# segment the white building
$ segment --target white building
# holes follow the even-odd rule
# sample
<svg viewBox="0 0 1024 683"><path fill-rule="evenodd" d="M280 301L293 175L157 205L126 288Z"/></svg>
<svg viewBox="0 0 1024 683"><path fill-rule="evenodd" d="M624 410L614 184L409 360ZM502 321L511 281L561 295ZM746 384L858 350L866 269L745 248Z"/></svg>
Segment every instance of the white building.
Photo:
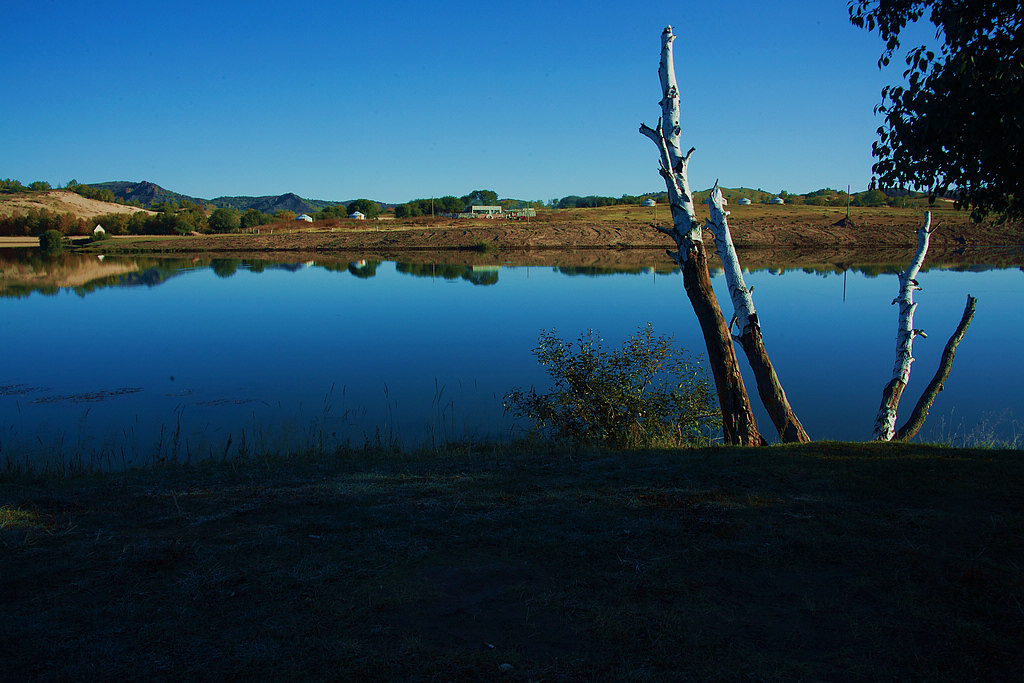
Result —
<svg viewBox="0 0 1024 683"><path fill-rule="evenodd" d="M656 206L656 201L653 199L649 198L642 200L641 205L643 207L652 207Z"/></svg>
<svg viewBox="0 0 1024 683"><path fill-rule="evenodd" d="M781 205L785 204L785 201L780 197L774 197L768 201L769 204L776 205Z"/></svg>
<svg viewBox="0 0 1024 683"><path fill-rule="evenodd" d="M468 213L480 215L497 215L501 214L503 210L501 206L472 205L467 212Z"/></svg>
<svg viewBox="0 0 1024 683"><path fill-rule="evenodd" d="M738 200L738 205L749 205L752 203L750 199L745 197Z"/></svg>
<svg viewBox="0 0 1024 683"><path fill-rule="evenodd" d="M313 222L313 218L307 214L301 214L296 217L296 221L303 221L312 223Z"/></svg>
<svg viewBox="0 0 1024 683"><path fill-rule="evenodd" d="M362 212L356 211L349 215L349 219L360 220L365 220L366 216Z"/></svg>

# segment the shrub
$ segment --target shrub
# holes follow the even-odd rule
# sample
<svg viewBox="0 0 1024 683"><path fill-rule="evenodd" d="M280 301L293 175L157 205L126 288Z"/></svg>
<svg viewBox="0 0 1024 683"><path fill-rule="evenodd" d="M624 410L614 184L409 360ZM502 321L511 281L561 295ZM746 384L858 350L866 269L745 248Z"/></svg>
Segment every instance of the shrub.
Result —
<svg viewBox="0 0 1024 683"><path fill-rule="evenodd" d="M606 351L597 332L589 330L580 336L575 345L558 337L556 331L542 332L533 352L555 383L550 393L538 394L532 386L527 392L517 387L504 396L505 411L530 420L538 432L557 440L566 440L579 444L598 444L617 449L644 447L672 447L706 445L720 435L721 417L714 392L706 371L668 337L656 335L648 323L616 350Z"/></svg>
<svg viewBox="0 0 1024 683"><path fill-rule="evenodd" d="M50 229L46 231L39 236L39 248L50 254L59 252L63 249L64 239L64 234L57 230Z"/></svg>
<svg viewBox="0 0 1024 683"><path fill-rule="evenodd" d="M237 232L241 225L241 221L239 213L231 208L216 208L207 219L208 227L214 232L220 233Z"/></svg>

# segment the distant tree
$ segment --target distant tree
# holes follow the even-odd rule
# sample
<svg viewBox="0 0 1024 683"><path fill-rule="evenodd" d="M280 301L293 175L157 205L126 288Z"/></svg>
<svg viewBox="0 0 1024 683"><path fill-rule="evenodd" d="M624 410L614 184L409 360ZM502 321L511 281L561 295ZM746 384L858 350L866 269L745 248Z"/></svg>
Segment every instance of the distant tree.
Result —
<svg viewBox="0 0 1024 683"><path fill-rule="evenodd" d="M183 229L178 229L179 232L185 233L193 231L201 231L207 226L207 220L205 210L199 205L194 202L184 200L180 202L177 214L181 220Z"/></svg>
<svg viewBox="0 0 1024 683"><path fill-rule="evenodd" d="M349 214L359 211L365 215L367 219L372 219L377 217L381 212L381 208L379 204L371 200L365 199L357 199L350 203L347 207Z"/></svg>
<svg viewBox="0 0 1024 683"><path fill-rule="evenodd" d="M435 213L443 213L456 214L464 211L466 204L462 199L463 198L447 195L434 200L434 207Z"/></svg>
<svg viewBox="0 0 1024 683"><path fill-rule="evenodd" d="M480 205L493 206L498 204L498 197L497 193L491 190L476 190L460 198L460 199L465 206L474 205Z"/></svg>
<svg viewBox="0 0 1024 683"><path fill-rule="evenodd" d="M404 218L415 217L423 215L421 210L420 210L418 202L413 201L405 204L397 205L395 208L395 212L396 218Z"/></svg>
<svg viewBox="0 0 1024 683"><path fill-rule="evenodd" d="M321 219L343 218L347 218L349 214L347 207L343 204L338 204L325 207L316 213L316 218Z"/></svg>
<svg viewBox="0 0 1024 683"><path fill-rule="evenodd" d="M117 199L110 190L103 188L98 188L87 185L78 184L75 180L74 184L69 183L68 189L86 198L114 203Z"/></svg>
<svg viewBox="0 0 1024 683"><path fill-rule="evenodd" d="M900 46L900 36L906 25L923 17L927 9L941 46L937 55L925 46L912 47L905 57L907 85L885 87L876 110L885 116L872 150L877 160L872 167L881 187L909 187L929 191L931 200L951 193L959 206L971 208L975 220L993 212L1008 218L1024 218L1024 62L1024 6L1019 0L850 0L849 19L856 26L877 32L886 44L878 65L886 66Z"/></svg>
<svg viewBox="0 0 1024 683"><path fill-rule="evenodd" d="M96 217L93 222L102 226L108 235L115 235L127 233L131 215L123 213L114 213Z"/></svg>
<svg viewBox="0 0 1024 683"><path fill-rule="evenodd" d="M860 206L873 207L884 206L888 201L887 195L882 191L876 188L861 193L857 193L851 200L851 204L855 206Z"/></svg>
<svg viewBox="0 0 1024 683"><path fill-rule="evenodd" d="M245 211L240 218L240 227L243 229L248 229L268 223L270 219L267 215L254 208L252 208Z"/></svg>
<svg viewBox="0 0 1024 683"><path fill-rule="evenodd" d="M295 212L290 210L278 209L273 214L275 220L280 221L294 221L296 217Z"/></svg>
<svg viewBox="0 0 1024 683"><path fill-rule="evenodd" d="M46 231L39 236L39 246L41 250L49 254L53 254L58 253L63 250L64 240L65 235L58 230L52 229Z"/></svg>
<svg viewBox="0 0 1024 683"><path fill-rule="evenodd" d="M7 191L23 191L26 189L22 183L19 180L7 178L0 181L0 189Z"/></svg>
<svg viewBox="0 0 1024 683"><path fill-rule="evenodd" d="M211 214L207 220L208 227L214 232L223 233L237 231L241 225L240 217L237 211L231 208L217 208Z"/></svg>
<svg viewBox="0 0 1024 683"><path fill-rule="evenodd" d="M0 192L10 193L17 192L21 192L26 189L20 181L8 178L0 180Z"/></svg>
<svg viewBox="0 0 1024 683"><path fill-rule="evenodd" d="M27 188L33 191L47 191L52 189L50 183L43 181L33 181Z"/></svg>

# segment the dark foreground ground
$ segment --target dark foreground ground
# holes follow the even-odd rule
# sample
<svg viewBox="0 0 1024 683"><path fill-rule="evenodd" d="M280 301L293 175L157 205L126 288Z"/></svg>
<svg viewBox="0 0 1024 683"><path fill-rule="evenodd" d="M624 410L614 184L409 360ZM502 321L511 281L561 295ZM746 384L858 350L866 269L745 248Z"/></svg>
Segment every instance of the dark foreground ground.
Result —
<svg viewBox="0 0 1024 683"><path fill-rule="evenodd" d="M469 448L441 455L401 456L364 453L155 468L123 474L64 477L0 473L0 680L234 680L263 679L416 680L1020 680L1024 667L1024 468L1020 452L855 444L813 444L800 447L572 455Z"/></svg>

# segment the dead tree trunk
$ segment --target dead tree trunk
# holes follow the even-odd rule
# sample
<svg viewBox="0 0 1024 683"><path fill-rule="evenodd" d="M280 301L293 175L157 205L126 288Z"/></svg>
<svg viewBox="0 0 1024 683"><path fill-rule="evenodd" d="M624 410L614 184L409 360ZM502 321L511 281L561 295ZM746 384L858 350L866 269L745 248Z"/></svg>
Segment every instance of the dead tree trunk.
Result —
<svg viewBox="0 0 1024 683"><path fill-rule="evenodd" d="M898 404L909 379L911 364L914 360L912 352L913 338L922 332L913 328L913 319L916 305L913 301L913 291L921 289L916 278L925 259L929 242L931 219L931 213L927 211L924 225L917 230L918 246L914 258L906 270L899 274L900 292L892 304L899 304L900 310L898 320L896 361L894 366L892 378L883 390L883 398L874 424L874 439L887 441L894 438Z"/></svg>
<svg viewBox="0 0 1024 683"><path fill-rule="evenodd" d="M701 227L696 217L687 172L687 166L693 149L683 155L680 144L680 97L674 70L672 46L675 37L670 26L663 31L659 72L663 96L661 101L662 115L656 129L641 124L639 131L658 145L661 161L661 173L667 186L673 222L672 229L655 226L675 241L678 251L669 253L682 269L684 286L698 319L706 344L723 418L723 432L726 443L741 445L761 445L765 443L757 429L748 395L740 372L730 333L711 285Z"/></svg>
<svg viewBox="0 0 1024 683"><path fill-rule="evenodd" d="M710 214L708 226L713 232L717 251L722 264L734 310L734 321L737 325L739 333L736 337L744 351L755 378L759 396L775 426L782 442L810 442L809 437L791 407L763 343L759 321L753 302L750 289L746 287L728 224L728 212L724 210L722 194L716 183L709 198Z"/></svg>
<svg viewBox="0 0 1024 683"><path fill-rule="evenodd" d="M894 438L901 441L910 440L916 435L922 426L935 399L939 392L943 390L945 381L950 373L956 349L965 334L974 314L977 301L975 297L968 295L963 315L955 331L946 344L939 365L934 376L917 403L906 423L896 431Z"/></svg>

